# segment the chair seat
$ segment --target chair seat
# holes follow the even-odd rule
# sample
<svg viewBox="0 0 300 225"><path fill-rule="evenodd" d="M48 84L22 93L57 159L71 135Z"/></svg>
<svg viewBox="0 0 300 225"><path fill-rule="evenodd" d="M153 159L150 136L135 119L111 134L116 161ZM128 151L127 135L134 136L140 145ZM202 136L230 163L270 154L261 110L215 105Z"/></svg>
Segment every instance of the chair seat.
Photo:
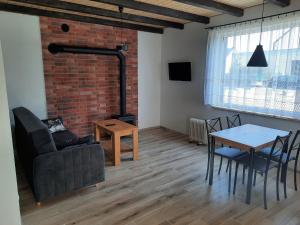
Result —
<svg viewBox="0 0 300 225"><path fill-rule="evenodd" d="M266 172L267 160L268 159L255 155L254 158L254 169L261 172ZM235 159L237 163L240 163L244 165L249 165L249 159L250 155L248 154L247 154L243 156L236 159ZM276 167L277 167L278 163L273 161L270 161L269 169Z"/></svg>
<svg viewBox="0 0 300 225"><path fill-rule="evenodd" d="M215 149L215 155L218 155L229 159L233 159L241 156L247 154L246 152L241 152L239 149L226 147L222 147Z"/></svg>
<svg viewBox="0 0 300 225"><path fill-rule="evenodd" d="M282 163L286 163L287 161L288 155L287 153L283 153L283 155L282 152L280 151L276 151L278 152L273 152L272 156L272 160L278 162L280 161L280 157L281 155L282 153L282 159L281 161ZM269 157L269 156L271 152L271 148L266 148L262 149L259 153L258 151L258 155L262 156L263 157ZM289 161L295 160L297 158L293 156L289 158Z"/></svg>
<svg viewBox="0 0 300 225"><path fill-rule="evenodd" d="M281 161L283 164L287 163L287 161L297 160L295 159L297 158L293 156L289 158L289 160L287 160L288 158L288 154L287 153L283 153ZM280 161L280 155L276 156L271 159L275 161L278 162Z"/></svg>
<svg viewBox="0 0 300 225"><path fill-rule="evenodd" d="M271 152L271 147L268 147L263 149L256 154L261 155L265 157L266 156L267 158L270 154ZM280 156L281 152L282 151L274 151L272 155L275 157L276 156Z"/></svg>

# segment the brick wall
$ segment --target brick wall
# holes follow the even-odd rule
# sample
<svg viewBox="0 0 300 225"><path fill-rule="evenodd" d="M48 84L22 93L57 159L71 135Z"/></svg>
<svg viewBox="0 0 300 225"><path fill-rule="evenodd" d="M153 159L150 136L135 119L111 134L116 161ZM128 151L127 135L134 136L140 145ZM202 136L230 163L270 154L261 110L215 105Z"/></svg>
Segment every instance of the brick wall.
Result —
<svg viewBox="0 0 300 225"><path fill-rule="evenodd" d="M114 48L121 43L121 28L83 23L51 18L40 17L41 36L42 42L46 95L47 103L48 117L62 116L68 128L78 135L85 135L93 133L93 129L92 122L98 119L110 118L114 114L119 114L119 83L118 58L111 56L79 55L66 53L54 55L50 54L47 49L49 43L61 43L71 45L76 45L94 47ZM124 29L122 34L123 38L129 45L129 50L126 54L127 76L127 112L137 116L137 109L138 105L137 94L137 32L132 30ZM60 27L63 22L70 26L70 31L67 33L62 32Z"/></svg>

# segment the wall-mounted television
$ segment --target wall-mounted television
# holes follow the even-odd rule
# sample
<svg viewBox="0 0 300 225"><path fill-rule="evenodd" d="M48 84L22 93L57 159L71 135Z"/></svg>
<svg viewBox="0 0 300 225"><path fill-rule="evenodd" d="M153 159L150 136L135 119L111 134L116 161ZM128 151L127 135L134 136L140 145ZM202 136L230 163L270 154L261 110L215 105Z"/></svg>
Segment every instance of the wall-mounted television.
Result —
<svg viewBox="0 0 300 225"><path fill-rule="evenodd" d="M174 63L170 63L168 64L169 70L169 80L180 81L191 81L191 62L178 62Z"/></svg>

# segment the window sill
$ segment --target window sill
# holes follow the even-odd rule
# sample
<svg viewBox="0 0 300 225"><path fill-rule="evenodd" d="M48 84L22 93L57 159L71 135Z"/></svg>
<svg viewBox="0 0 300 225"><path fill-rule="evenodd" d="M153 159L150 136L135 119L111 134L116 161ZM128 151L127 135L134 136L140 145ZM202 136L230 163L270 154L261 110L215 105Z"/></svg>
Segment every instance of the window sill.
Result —
<svg viewBox="0 0 300 225"><path fill-rule="evenodd" d="M228 111L235 112L243 113L251 115L261 116L269 118L281 119L282 120L295 121L300 123L300 119L299 119L288 117L279 116L267 114L255 112L241 110L235 109L224 108L222 107L212 106L210 105L212 108L222 110Z"/></svg>

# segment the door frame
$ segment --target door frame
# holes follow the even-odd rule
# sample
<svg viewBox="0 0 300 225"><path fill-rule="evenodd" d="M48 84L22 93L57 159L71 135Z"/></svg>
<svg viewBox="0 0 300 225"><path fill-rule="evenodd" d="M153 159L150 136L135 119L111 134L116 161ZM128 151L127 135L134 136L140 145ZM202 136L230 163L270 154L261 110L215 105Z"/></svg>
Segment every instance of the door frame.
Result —
<svg viewBox="0 0 300 225"><path fill-rule="evenodd" d="M1 44L1 39L0 42L0 122L1 126L0 133L0 176L1 180L0 203L0 219L1 217L0 225L4 224L17 225L21 225L21 221L19 201L19 197L17 184L15 163L13 147L11 127L10 119L9 114L9 109L7 95L6 82L5 75L3 58Z"/></svg>

